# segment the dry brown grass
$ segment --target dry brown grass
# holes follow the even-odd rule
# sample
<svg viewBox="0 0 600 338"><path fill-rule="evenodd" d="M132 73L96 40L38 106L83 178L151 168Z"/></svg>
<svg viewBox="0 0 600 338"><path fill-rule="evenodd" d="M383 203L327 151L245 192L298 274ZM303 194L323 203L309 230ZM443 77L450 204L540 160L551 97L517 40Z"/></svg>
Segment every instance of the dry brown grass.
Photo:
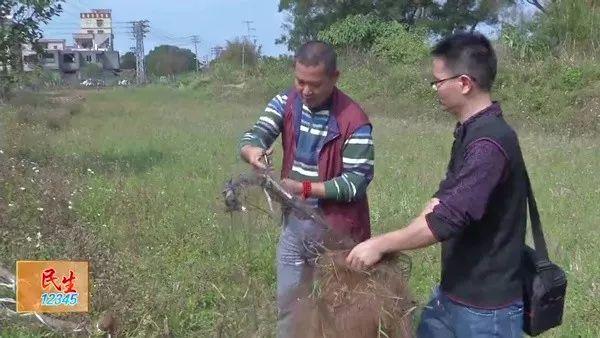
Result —
<svg viewBox="0 0 600 338"><path fill-rule="evenodd" d="M416 308L407 288L410 266L410 259L402 254L385 257L380 263L365 271L356 271L347 267L345 260L348 250L327 251L319 256L313 283L305 283L299 292L299 301L292 311L296 322L294 331L296 337L342 337L353 338L386 337L408 338L412 336L412 311Z"/></svg>

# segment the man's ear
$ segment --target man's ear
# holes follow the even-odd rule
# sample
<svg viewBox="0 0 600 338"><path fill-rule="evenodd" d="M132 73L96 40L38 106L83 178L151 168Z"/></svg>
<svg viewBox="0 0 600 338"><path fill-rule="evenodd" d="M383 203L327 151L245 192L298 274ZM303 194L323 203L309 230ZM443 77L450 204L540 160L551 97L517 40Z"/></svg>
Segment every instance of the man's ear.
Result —
<svg viewBox="0 0 600 338"><path fill-rule="evenodd" d="M340 74L339 70L336 69L331 75L331 78L333 82L337 82L338 79Z"/></svg>
<svg viewBox="0 0 600 338"><path fill-rule="evenodd" d="M474 82L472 78L466 75L463 75L459 77L459 81L461 82L462 94L464 95L468 94L474 90L475 83Z"/></svg>

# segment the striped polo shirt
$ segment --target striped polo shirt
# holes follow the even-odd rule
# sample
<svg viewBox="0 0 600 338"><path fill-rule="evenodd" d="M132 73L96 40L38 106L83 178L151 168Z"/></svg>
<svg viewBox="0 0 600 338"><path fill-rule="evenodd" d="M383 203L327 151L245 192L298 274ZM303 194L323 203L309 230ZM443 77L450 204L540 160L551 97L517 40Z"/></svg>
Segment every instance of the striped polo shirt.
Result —
<svg viewBox="0 0 600 338"><path fill-rule="evenodd" d="M344 169L342 175L325 182L326 198L343 201L350 201L364 195L374 173L374 151L372 137L372 129L370 125L364 125L356 130L345 143L343 151L343 165ZM319 182L318 169L318 150L322 147L328 132L327 127L330 116L329 107L326 106L313 111L303 104L299 138L296 147L296 155L290 175L291 180ZM241 137L240 146L253 145L266 149L271 146L278 136L283 128L283 115L288 96L283 92L273 98L252 128ZM316 205L317 199L307 201Z"/></svg>

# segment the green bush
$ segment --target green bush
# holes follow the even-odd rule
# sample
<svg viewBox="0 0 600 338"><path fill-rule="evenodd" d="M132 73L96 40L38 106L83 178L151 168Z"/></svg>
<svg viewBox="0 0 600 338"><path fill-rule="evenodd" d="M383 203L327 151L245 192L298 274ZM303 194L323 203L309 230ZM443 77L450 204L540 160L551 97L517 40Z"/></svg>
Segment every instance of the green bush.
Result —
<svg viewBox="0 0 600 338"><path fill-rule="evenodd" d="M380 34L376 39L373 45L373 50L374 54L387 60L395 64L414 64L424 59L428 54L429 49L426 43L425 35L424 31L409 31L405 25L396 22L385 25Z"/></svg>
<svg viewBox="0 0 600 338"><path fill-rule="evenodd" d="M350 16L333 24L327 29L318 33L318 38L329 43L336 48L350 48L358 50L368 50L372 47L376 39L380 36L384 24L381 20L371 15L364 15L360 14Z"/></svg>
<svg viewBox="0 0 600 338"><path fill-rule="evenodd" d="M567 52L571 54L576 50L586 53L595 53L600 52L600 6L597 1L585 1L557 0L552 2L549 7L546 15L540 16L539 20L535 22L534 30L537 37L541 40L551 43L553 47L558 49L563 52Z"/></svg>
<svg viewBox="0 0 600 338"><path fill-rule="evenodd" d="M211 78L215 81L224 84L231 84L240 82L242 78L242 74L240 66L223 61L216 61L211 67Z"/></svg>
<svg viewBox="0 0 600 338"><path fill-rule="evenodd" d="M427 40L425 30L413 27L410 31L406 25L395 21L384 21L369 15L354 15L345 18L318 34L319 38L331 44L339 50L369 52L389 62L396 64L413 64L424 58L428 52Z"/></svg>
<svg viewBox="0 0 600 338"><path fill-rule="evenodd" d="M89 63L82 67L81 71L81 75L85 78L89 78L98 79L102 77L103 75L103 71L102 67L97 64L93 63Z"/></svg>
<svg viewBox="0 0 600 338"><path fill-rule="evenodd" d="M583 1L557 0L551 2L547 8L546 13L537 15L532 22L521 23L517 26L504 25L501 42L512 51L514 56L520 59L543 59L549 56L563 56L568 58L573 56L594 57L600 52L600 7L596 1Z"/></svg>
<svg viewBox="0 0 600 338"><path fill-rule="evenodd" d="M568 67L562 72L561 76L562 84L569 88L578 88L582 87L583 83L583 73L581 69L574 67Z"/></svg>
<svg viewBox="0 0 600 338"><path fill-rule="evenodd" d="M513 26L506 24L502 29L500 39L503 48L508 50L514 58L522 60L539 60L547 57L550 51L547 43L536 37L525 27L521 26Z"/></svg>

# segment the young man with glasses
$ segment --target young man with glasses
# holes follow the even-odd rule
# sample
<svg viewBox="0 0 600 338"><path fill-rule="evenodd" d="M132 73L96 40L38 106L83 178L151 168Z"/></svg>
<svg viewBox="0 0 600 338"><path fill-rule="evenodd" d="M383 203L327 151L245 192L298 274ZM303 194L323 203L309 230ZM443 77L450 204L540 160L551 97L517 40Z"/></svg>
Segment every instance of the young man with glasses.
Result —
<svg viewBox="0 0 600 338"><path fill-rule="evenodd" d="M442 244L441 281L432 298L423 311L417 333L419 337L521 337L523 309L520 267L524 246L527 211L526 204L527 189L525 168L516 132L504 121L499 103L491 101L491 88L496 74L497 60L490 42L480 34L460 33L449 37L438 43L432 50L434 80L431 84L436 91L441 107L455 116L458 122L454 132L454 141L447 173L438 190L423 212L406 227L371 239L357 245L347 257L348 264L359 270L378 262L384 253L421 248L438 242Z"/></svg>

